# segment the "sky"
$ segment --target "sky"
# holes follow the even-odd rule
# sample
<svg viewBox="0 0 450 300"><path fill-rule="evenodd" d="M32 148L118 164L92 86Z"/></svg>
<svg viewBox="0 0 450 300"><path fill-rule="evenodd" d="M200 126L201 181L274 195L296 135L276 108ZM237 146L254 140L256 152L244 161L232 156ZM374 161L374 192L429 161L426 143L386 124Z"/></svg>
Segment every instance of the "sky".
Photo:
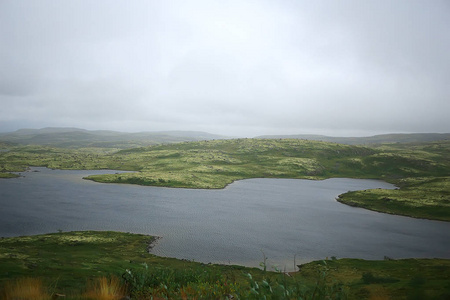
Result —
<svg viewBox="0 0 450 300"><path fill-rule="evenodd" d="M131 132L177 130L195 130L231 136L250 137L266 134L321 134L333 136L366 136L385 133L450 132L450 0L344 0L340 1L262 0L195 0L191 1L149 0L142 1L86 0L38 0L32 1L0 0L0 133L22 128L71 127Z"/></svg>

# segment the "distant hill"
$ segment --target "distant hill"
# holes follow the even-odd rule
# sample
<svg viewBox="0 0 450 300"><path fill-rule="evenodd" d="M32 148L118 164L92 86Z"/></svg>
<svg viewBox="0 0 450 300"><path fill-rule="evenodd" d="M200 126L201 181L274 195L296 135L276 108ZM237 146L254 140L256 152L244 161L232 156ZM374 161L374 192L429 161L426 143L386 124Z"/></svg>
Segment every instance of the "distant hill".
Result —
<svg viewBox="0 0 450 300"><path fill-rule="evenodd" d="M450 140L450 133L415 133L413 134L388 134L378 135L367 137L333 137L321 135L310 135L306 134L302 135L267 135L259 136L256 138L271 139L277 138L284 139L300 139L321 141L352 145L376 144L389 143L406 143L425 142L429 142L441 140Z"/></svg>
<svg viewBox="0 0 450 300"><path fill-rule="evenodd" d="M194 141L218 139L223 139L227 137L204 132L190 131L170 131L130 133L101 130L92 131L78 128L55 128L34 129L22 129L12 132L0 134L0 143L16 144L21 145L46 145L60 147L73 148L88 147L129 148L153 145L167 143L171 143L187 141Z"/></svg>
<svg viewBox="0 0 450 300"><path fill-rule="evenodd" d="M194 131L163 131L130 133L104 130L89 130L69 127L63 128L50 127L39 129L20 129L14 132L0 133L0 144L4 146L7 145L44 145L68 148L94 147L105 148L118 148L122 149L139 147L152 145L174 143L178 142L223 139L231 138L229 137L204 132ZM266 135L254 137L264 139L300 139L331 142L352 145L380 144L385 143L402 143L429 142L441 140L450 140L450 133L416 133L414 134L386 134L367 137L333 137L321 135L311 135L307 134L293 135Z"/></svg>

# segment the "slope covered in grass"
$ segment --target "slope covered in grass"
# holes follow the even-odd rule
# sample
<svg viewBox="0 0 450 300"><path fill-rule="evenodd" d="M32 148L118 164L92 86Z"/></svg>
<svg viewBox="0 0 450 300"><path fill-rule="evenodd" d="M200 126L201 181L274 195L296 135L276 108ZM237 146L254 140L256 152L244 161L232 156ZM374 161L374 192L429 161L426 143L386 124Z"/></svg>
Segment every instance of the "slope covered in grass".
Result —
<svg viewBox="0 0 450 300"><path fill-rule="evenodd" d="M126 150L120 151L109 156L110 162L114 161L117 167L126 167L140 172L123 175L103 175L88 178L102 182L131 183L146 185L160 185L178 187L201 188L223 188L226 184L238 179L261 177L292 178L321 179L332 177L378 178L397 183L398 179L415 176L432 176L448 174L448 161L443 161L439 154L426 152L404 153L395 149L381 149L305 140L278 140L236 139L175 144Z"/></svg>
<svg viewBox="0 0 450 300"><path fill-rule="evenodd" d="M18 285L26 289L29 284L38 289L40 294L45 295L63 294L65 299L98 299L99 287L94 295L86 291L95 286L112 286L122 294L124 285L132 299L149 299L153 298L172 299L230 299L230 295L237 299L373 299L381 294L387 299L431 299L446 299L450 294L450 260L436 259L418 259L371 261L352 259L335 259L312 262L301 266L300 271L289 275L279 272L271 272L260 269L226 265L207 265L189 261L158 257L148 253L147 248L153 238L145 235L115 232L64 232L32 236L7 238L0 239L0 294Z"/></svg>

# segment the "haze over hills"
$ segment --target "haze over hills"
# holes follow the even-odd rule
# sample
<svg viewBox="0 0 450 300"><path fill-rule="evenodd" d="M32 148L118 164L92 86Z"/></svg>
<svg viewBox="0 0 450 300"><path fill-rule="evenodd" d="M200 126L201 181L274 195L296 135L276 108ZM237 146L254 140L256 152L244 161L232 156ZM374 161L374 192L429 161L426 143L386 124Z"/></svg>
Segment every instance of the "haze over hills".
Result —
<svg viewBox="0 0 450 300"><path fill-rule="evenodd" d="M102 147L129 148L153 145L165 143L219 139L227 138L223 136L203 132L193 131L167 131L130 133L104 130L88 130L76 128L52 128L32 129L22 129L12 132L0 134L0 142L24 145L48 145L60 147Z"/></svg>
<svg viewBox="0 0 450 300"><path fill-rule="evenodd" d="M45 145L70 148L87 147L130 148L146 146L167 143L220 139L227 139L231 137L197 131L163 131L130 133L105 130L88 130L84 129L67 127L63 128L53 127L38 129L20 129L14 132L0 133L0 142L4 143L20 145ZM450 133L415 133L413 134L387 134L364 137L336 137L321 135L311 135L307 134L291 135L265 135L254 137L264 139L300 139L322 141L353 145L392 143L404 143L427 142L450 139Z"/></svg>
<svg viewBox="0 0 450 300"><path fill-rule="evenodd" d="M446 140L450 139L450 133L413 133L411 134L384 134L366 137L336 137L320 135L298 134L300 135L265 135L256 137L256 138L269 139L279 138L282 139L300 139L321 141L352 145L374 144L391 143L405 143L428 142L436 141L441 140Z"/></svg>

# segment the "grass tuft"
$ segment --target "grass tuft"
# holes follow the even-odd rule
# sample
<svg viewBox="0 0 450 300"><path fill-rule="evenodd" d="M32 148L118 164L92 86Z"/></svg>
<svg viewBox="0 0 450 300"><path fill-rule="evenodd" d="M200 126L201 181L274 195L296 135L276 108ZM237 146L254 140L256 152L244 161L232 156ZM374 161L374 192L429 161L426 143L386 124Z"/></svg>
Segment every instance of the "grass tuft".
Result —
<svg viewBox="0 0 450 300"><path fill-rule="evenodd" d="M50 297L45 290L43 286L42 280L38 278L31 278L28 277L24 278L18 278L18 279L6 282L3 293L2 299L7 300L20 300L24 299L31 300L39 300L50 299Z"/></svg>
<svg viewBox="0 0 450 300"><path fill-rule="evenodd" d="M96 278L94 282L90 284L88 290L85 295L86 299L107 300L114 300L123 298L126 294L126 286L122 284L117 277L106 278L108 277L99 277L101 278Z"/></svg>

